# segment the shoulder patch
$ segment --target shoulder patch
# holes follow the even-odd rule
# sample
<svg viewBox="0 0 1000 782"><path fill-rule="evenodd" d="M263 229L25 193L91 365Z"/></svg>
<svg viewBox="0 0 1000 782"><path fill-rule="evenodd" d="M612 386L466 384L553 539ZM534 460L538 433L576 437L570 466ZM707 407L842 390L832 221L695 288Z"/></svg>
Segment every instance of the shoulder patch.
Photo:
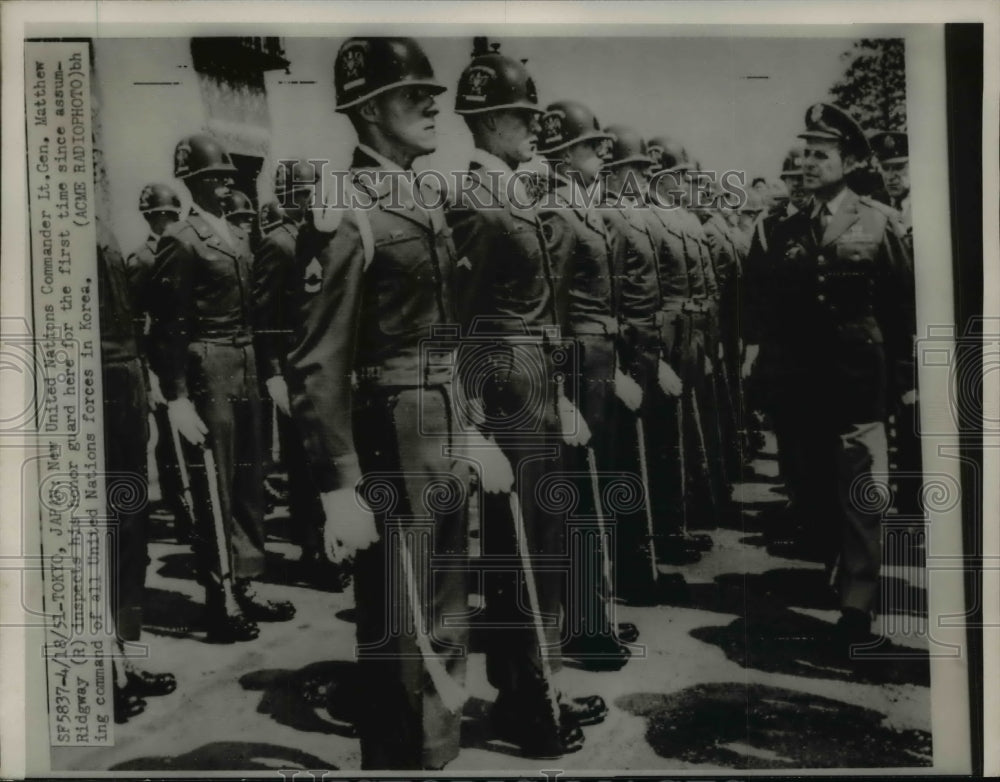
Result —
<svg viewBox="0 0 1000 782"><path fill-rule="evenodd" d="M342 221L345 209L338 207L323 206L325 207L317 207L312 209L313 217L313 224L317 230L326 233L334 233L339 227Z"/></svg>

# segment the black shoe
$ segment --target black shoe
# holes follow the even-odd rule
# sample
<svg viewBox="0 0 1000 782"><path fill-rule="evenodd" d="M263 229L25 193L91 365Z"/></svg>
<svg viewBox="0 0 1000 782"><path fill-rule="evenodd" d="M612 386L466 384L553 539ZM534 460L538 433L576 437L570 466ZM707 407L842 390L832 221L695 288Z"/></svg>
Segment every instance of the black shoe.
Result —
<svg viewBox="0 0 1000 782"><path fill-rule="evenodd" d="M343 592L351 585L351 571L344 565L329 561L322 554L314 553L304 553L299 561L299 569L301 580L316 588L331 592Z"/></svg>
<svg viewBox="0 0 1000 782"><path fill-rule="evenodd" d="M176 688L176 680L173 674L169 673L154 674L140 669L127 669L126 674L128 685L127 690L141 697L166 695L172 693Z"/></svg>
<svg viewBox="0 0 1000 782"><path fill-rule="evenodd" d="M670 565L679 566L694 564L701 560L703 551L708 550L694 543L694 538L707 538L711 541L710 537L706 535L693 536L680 533L659 536L656 541L657 559L662 563Z"/></svg>
<svg viewBox="0 0 1000 782"><path fill-rule="evenodd" d="M583 669L596 672L621 670L631 657L631 650L612 636L578 636L569 640L563 647L562 651L564 656L573 657Z"/></svg>
<svg viewBox="0 0 1000 782"><path fill-rule="evenodd" d="M598 695L592 695L568 699L559 698L560 716L563 724L575 724L581 727L602 723L608 714L608 708L603 698Z"/></svg>
<svg viewBox="0 0 1000 782"><path fill-rule="evenodd" d="M131 718L141 714L145 709L146 705L146 701L137 694L131 691L130 687L122 688L115 685L113 702L114 720L116 724L124 724Z"/></svg>
<svg viewBox="0 0 1000 782"><path fill-rule="evenodd" d="M491 712L491 720L497 737L520 747L526 757L548 760L557 759L582 749L584 742L584 736L578 724L562 722L556 726L546 704L542 703L520 709L507 706L504 699L499 696Z"/></svg>
<svg viewBox="0 0 1000 782"><path fill-rule="evenodd" d="M626 622L620 622L617 626L617 638L623 643L633 643L637 641L639 636L639 631L637 627L634 623Z"/></svg>
<svg viewBox="0 0 1000 782"><path fill-rule="evenodd" d="M297 614L294 605L288 601L273 601L262 598L258 595L252 582L248 580L241 580L236 583L235 592L236 599L245 615L251 620L258 622L282 622L291 620Z"/></svg>
<svg viewBox="0 0 1000 782"><path fill-rule="evenodd" d="M259 628L256 623L241 612L233 613L227 613L223 611L209 612L208 621L208 628L206 640L211 643L220 643L225 644L243 641L255 640L259 635Z"/></svg>

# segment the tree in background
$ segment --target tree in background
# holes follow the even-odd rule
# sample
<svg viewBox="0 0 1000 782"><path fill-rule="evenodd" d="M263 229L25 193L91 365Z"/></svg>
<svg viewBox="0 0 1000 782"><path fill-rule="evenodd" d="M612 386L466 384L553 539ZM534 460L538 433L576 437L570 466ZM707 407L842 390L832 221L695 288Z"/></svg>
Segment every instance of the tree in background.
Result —
<svg viewBox="0 0 1000 782"><path fill-rule="evenodd" d="M831 87L830 91L834 104L849 112L867 130L891 130L906 131L906 99L905 48L903 39L866 39L855 42L851 50L844 53L842 58L848 65L842 78Z"/></svg>

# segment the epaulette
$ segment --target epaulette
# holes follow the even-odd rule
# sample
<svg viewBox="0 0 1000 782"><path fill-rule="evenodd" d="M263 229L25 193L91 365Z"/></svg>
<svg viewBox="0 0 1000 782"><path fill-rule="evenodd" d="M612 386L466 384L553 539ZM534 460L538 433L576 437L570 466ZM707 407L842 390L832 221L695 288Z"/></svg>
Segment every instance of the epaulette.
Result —
<svg viewBox="0 0 1000 782"><path fill-rule="evenodd" d="M890 218L900 218L901 216L898 210L891 206L871 197L866 195L858 196L859 202L870 208L875 210Z"/></svg>

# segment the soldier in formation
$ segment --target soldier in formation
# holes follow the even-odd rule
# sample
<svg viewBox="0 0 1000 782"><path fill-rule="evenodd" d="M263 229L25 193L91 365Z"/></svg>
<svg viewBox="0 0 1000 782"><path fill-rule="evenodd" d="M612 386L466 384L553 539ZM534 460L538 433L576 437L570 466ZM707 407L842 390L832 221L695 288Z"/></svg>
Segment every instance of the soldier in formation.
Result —
<svg viewBox="0 0 1000 782"><path fill-rule="evenodd" d="M885 419L893 399L912 399L905 381L913 334L912 267L896 212L849 189L848 174L870 151L865 135L845 113L821 103L809 109L804 142L784 163L780 199L765 180L745 203L726 203L726 181L705 181L681 143L663 134L647 140L627 124L601 125L589 107L571 99L542 105L526 64L479 44L457 85L454 107L473 140L469 166L454 188L414 171L437 148L440 84L424 51L410 38L359 37L343 43L334 60L336 111L347 117L358 139L347 176L323 182L321 168L302 160L279 166L273 202L256 211L250 198L232 190L234 164L214 139L198 134L179 143L174 172L189 188L194 206L182 220L177 196L156 185L142 198L153 231L136 296L149 314L148 363L167 403L160 436L180 444L178 464L193 497L194 537L213 641L252 640L260 622L290 620L294 607L262 598L254 584L264 567L261 387L275 406L295 534L307 569L354 563L359 699L355 715L364 769L442 769L458 754L470 633L470 594L480 592L488 681L498 692L490 714L496 735L530 757L556 759L584 746L584 728L604 720L608 707L600 697L565 693L559 681L564 656L594 671L616 671L629 662L639 629L614 617L618 599L645 606L683 597L683 577L665 578L661 565L695 564L712 545L710 530L733 511L731 490L751 454L745 381L765 379L793 514L802 521L795 534L823 552L842 601L838 637L845 645L868 640L880 563L879 513L869 501L887 467ZM618 480L630 484L634 501L621 501ZM479 551L470 551L471 528L478 528Z"/></svg>

